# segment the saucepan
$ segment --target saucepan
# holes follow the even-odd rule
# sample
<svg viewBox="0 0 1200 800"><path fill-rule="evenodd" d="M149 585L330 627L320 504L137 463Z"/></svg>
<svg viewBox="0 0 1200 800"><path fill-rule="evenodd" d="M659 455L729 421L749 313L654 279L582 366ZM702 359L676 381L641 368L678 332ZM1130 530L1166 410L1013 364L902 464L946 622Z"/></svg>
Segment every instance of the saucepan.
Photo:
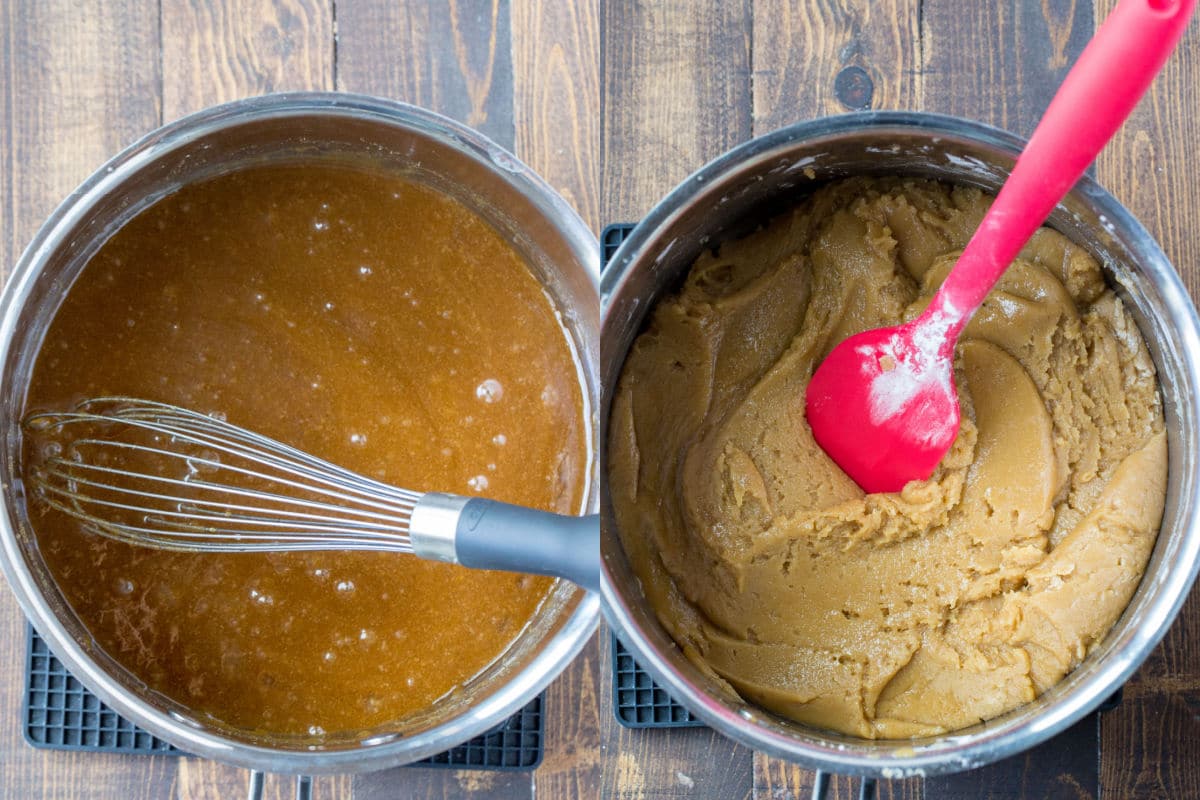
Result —
<svg viewBox="0 0 1200 800"><path fill-rule="evenodd" d="M1097 258L1146 339L1161 381L1169 449L1169 482L1162 526L1144 578L1121 618L1078 668L1033 702L997 718L951 734L904 740L870 740L804 727L732 697L684 656L651 610L622 548L607 488L602 488L602 589L605 612L616 633L655 680L708 726L746 745L817 770L875 777L944 774L980 766L1027 749L1066 729L1113 694L1149 654L1176 616L1200 567L1200 506L1195 492L1200 452L1200 320L1183 284L1159 246L1136 219L1092 179L1084 177L1047 222ZM601 420L606 420L625 356L657 300L680 286L688 268L702 251L741 234L828 181L855 175L901 175L933 178L997 191L1024 144L1018 137L979 123L932 114L869 112L803 122L745 143L698 170L654 207L615 253L601 279Z"/></svg>
<svg viewBox="0 0 1200 800"><path fill-rule="evenodd" d="M104 165L53 212L16 265L0 301L0 480L4 501L0 516L0 565L28 618L69 670L98 697L129 720L187 752L259 770L303 774L373 770L423 759L492 729L532 699L571 661L594 631L599 615L599 598L561 580L508 653L459 691L418 718L315 745L289 742L264 734L226 728L151 690L96 646L64 599L40 555L27 519L19 468L21 419L27 378L45 328L64 291L104 240L146 206L183 186L252 164L334 162L397 172L450 194L486 219L523 255L557 307L576 353L591 442L588 487L580 514L598 509L596 418L598 395L598 245L594 234L550 187L513 156L478 133L428 111L396 102L344 94L292 94L256 98L206 110L153 132Z"/></svg>

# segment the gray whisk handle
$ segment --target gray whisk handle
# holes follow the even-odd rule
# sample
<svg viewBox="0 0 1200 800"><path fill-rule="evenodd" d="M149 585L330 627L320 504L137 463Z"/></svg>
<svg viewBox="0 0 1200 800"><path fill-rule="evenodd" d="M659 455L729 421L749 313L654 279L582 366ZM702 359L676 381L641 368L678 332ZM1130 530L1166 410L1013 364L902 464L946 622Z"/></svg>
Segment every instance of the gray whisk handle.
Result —
<svg viewBox="0 0 1200 800"><path fill-rule="evenodd" d="M504 570L561 577L591 591L599 591L599 515L580 517L565 516L480 498L467 499L456 496L431 493L422 497L413 513L411 524L414 550L421 557L454 562L473 568Z"/></svg>
<svg viewBox="0 0 1200 800"><path fill-rule="evenodd" d="M586 589L599 592L599 516L569 517L474 497L464 507L457 526L456 547L459 562L466 566L557 576L565 578Z"/></svg>

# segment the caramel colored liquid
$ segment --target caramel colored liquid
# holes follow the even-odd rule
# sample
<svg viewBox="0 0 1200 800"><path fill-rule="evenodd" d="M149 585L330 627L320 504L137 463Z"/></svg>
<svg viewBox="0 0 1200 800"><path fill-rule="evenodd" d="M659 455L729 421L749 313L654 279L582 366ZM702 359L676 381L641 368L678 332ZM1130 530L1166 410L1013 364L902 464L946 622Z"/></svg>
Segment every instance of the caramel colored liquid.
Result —
<svg viewBox="0 0 1200 800"><path fill-rule="evenodd" d="M408 489L474 494L567 513L578 510L585 484L586 437L580 386L568 340L542 287L509 244L458 201L408 181L334 166L260 166L185 188L141 213L102 247L72 286L48 332L36 362L26 410L63 409L86 397L129 394L215 414L360 472ZM85 533L70 519L35 505L29 510L41 550L62 591L101 647L156 689L201 713L247 729L311 735L366 729L426 708L491 663L509 646L549 592L549 579L476 571L382 553L180 554L124 545Z"/></svg>

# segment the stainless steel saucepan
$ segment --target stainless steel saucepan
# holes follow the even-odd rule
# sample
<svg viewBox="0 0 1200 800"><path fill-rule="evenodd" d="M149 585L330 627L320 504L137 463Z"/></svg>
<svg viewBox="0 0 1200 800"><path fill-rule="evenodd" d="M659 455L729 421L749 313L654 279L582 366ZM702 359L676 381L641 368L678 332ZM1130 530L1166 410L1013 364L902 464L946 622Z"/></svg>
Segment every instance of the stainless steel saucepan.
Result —
<svg viewBox="0 0 1200 800"><path fill-rule="evenodd" d="M261 770L298 773L366 771L416 761L452 747L496 726L536 695L573 659L597 626L599 598L560 580L530 625L497 663L420 717L335 737L323 744L234 729L202 718L183 705L152 691L95 645L60 593L39 554L26 514L19 466L20 426L29 372L48 323L67 287L106 238L146 206L187 184L253 164L333 162L398 173L455 196L494 226L526 259L560 313L575 351L590 436L590 481L580 513L597 511L595 411L598 397L598 246L595 236L566 203L515 157L475 132L431 112L395 102L344 94L294 94L262 97L209 109L155 131L110 161L61 204L42 227L14 269L0 301L0 483L5 498L0 516L0 566L33 624L72 673L123 717L190 753Z"/></svg>
<svg viewBox="0 0 1200 800"><path fill-rule="evenodd" d="M727 696L677 649L647 603L619 540L607 491L602 489L602 590L607 618L636 658L667 691L710 727L751 747L820 770L877 777L938 774L970 769L1005 757L1045 741L1097 707L1129 677L1165 633L1182 604L1200 566L1200 508L1194 488L1200 475L1200 319L1177 273L1147 231L1101 187L1085 177L1053 214L1048 223L1097 257L1146 338L1161 380L1169 446L1169 483L1162 528L1145 576L1125 613L1080 667L1035 701L1002 716L951 734L906 740L869 740L804 727ZM700 252L748 229L746 224L788 207L823 182L854 175L904 175L935 178L997 191L1023 145L1018 138L982 124L931 114L870 112L803 122L741 145L696 172L657 205L622 244L602 276L601 420L606 420L625 355L657 300L677 287Z"/></svg>

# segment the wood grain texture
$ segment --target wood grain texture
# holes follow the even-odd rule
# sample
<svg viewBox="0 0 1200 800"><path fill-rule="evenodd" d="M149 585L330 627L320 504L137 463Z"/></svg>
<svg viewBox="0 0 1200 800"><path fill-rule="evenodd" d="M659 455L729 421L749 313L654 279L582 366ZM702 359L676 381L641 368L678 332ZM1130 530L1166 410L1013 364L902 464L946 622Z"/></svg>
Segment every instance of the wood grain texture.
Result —
<svg viewBox="0 0 1200 800"><path fill-rule="evenodd" d="M476 128L510 150L514 143L513 112L513 73L509 0L401 0L397 2L346 2L337 8L338 49L337 89L385 96L428 107Z"/></svg>
<svg viewBox="0 0 1200 800"><path fill-rule="evenodd" d="M1023 0L998 3L963 3L956 0L923 0L920 7L921 35L922 108L983 121L1028 137L1061 81L1093 31L1093 7L1087 0Z"/></svg>
<svg viewBox="0 0 1200 800"><path fill-rule="evenodd" d="M469 770L449 770L437 768L400 767L353 777L353 800L397 800L401 798L420 800L525 800L534 798L533 772L504 772Z"/></svg>
<svg viewBox="0 0 1200 800"><path fill-rule="evenodd" d="M599 689L603 673L598 635L593 637L581 654L547 689L546 702L544 760L535 773L536 797L557 800L594 800L600 796L601 770L601 721L611 716L610 708L603 705Z"/></svg>
<svg viewBox="0 0 1200 800"><path fill-rule="evenodd" d="M1200 242L1193 231L1200 216L1200 189L1194 177L1200 166L1195 144L1200 140L1200 32L1195 21L1145 98L1097 161L1097 179L1149 229L1179 272L1194 301L1200 294ZM1194 591L1164 639L1126 686L1122 706L1103 716L1101 774L1102 800L1121 800L1168 797L1200 797L1200 596ZM1111 11L1115 0L1097 0L1093 14L1099 22Z"/></svg>
<svg viewBox="0 0 1200 800"><path fill-rule="evenodd" d="M605 672L600 685L600 703L603 708L600 795L607 800L656 800L660 798L708 798L724 800L749 800L754 796L752 769L753 752L705 728L627 729L617 722L613 709L611 636L607 627L602 625L600 655Z"/></svg>
<svg viewBox="0 0 1200 800"><path fill-rule="evenodd" d="M809 800L812 795L817 774L780 759L769 757L757 751L754 756L754 800ZM922 796L922 781L918 778L899 780L884 780L876 782L876 798L880 800L920 800ZM858 800L862 788L862 782L860 778L841 775L830 775L827 800Z"/></svg>
<svg viewBox="0 0 1200 800"><path fill-rule="evenodd" d="M250 772L198 758L178 758L178 774L170 792L155 796L175 800L225 800L229 798L241 798L246 796L250 778ZM312 779L312 796L318 800L346 800L351 797L351 778L347 776L323 776ZM294 800L297 780L292 776L267 774L264 778L263 800ZM131 757L118 757L120 769L124 769Z"/></svg>
<svg viewBox="0 0 1200 800"><path fill-rule="evenodd" d="M599 21L598 0L564 3L557 0L512 0L513 116L516 154L554 187L594 230L599 230L600 151L599 146Z"/></svg>
<svg viewBox="0 0 1200 800"><path fill-rule="evenodd" d="M5 268L52 207L84 177L125 144L160 123L204 106L270 91L346 88L382 93L431 106L480 127L507 146L513 146L513 109L518 106L533 130L522 140L523 158L542 166L594 222L597 214L598 46L595 12L519 3L519 13L537 29L512 42L508 2L392 3L376 0L342 4L341 36L336 38L333 0L165 0L152 2L8 3L0 9L0 88L4 93L4 117L0 125L4 201L0 219ZM38 751L20 739L19 707L23 682L24 622L9 593L0 593L0 782L0 797L110 798L199 800L245 796L248 772L195 758L114 756ZM516 800L533 796L535 779L542 798L594 797L599 772L595 645L548 692L545 766L535 774L403 768L361 777L323 777L314 782L314 796L322 800L361 798L472 798ZM293 797L291 778L267 776L265 797L275 800ZM512 62L515 46L524 68L546 73L523 76L521 102L515 101ZM414 78L410 89L388 68L398 52L404 54L403 75ZM570 155L545 149L560 136L571 141ZM348 61L347 81L336 80L338 52Z"/></svg>
<svg viewBox="0 0 1200 800"><path fill-rule="evenodd" d="M142 4L123 0L76 2L33 0L0 4L0 78L3 82L3 160L0 175L3 197L0 271L5 275L45 217L77 184L123 147L159 122L159 47L157 17L144 14ZM151 800L168 796L175 772L173 758L145 758L127 768L121 758L34 750L23 742L21 710L25 656L25 620L8 588L0 592L0 742L0 799L25 800L38 792L45 797L116 797Z"/></svg>
<svg viewBox="0 0 1200 800"><path fill-rule="evenodd" d="M5 76L4 120L0 120L7 137L3 175L5 190L4 274L51 209L103 162L159 122L159 45L157 19L144 13L145 5L135 0L88 0L84 2L21 0L0 5Z"/></svg>
<svg viewBox="0 0 1200 800"><path fill-rule="evenodd" d="M1004 760L967 772L925 779L924 792L927 797L949 800L1033 800L1037 798L1055 798L1059 800L1096 800L1099 796L1099 716L1093 713L1063 733L1038 747Z"/></svg>
<svg viewBox="0 0 1200 800"><path fill-rule="evenodd" d="M753 124L755 136L803 119L861 109L908 109L921 107L919 8L922 0L753 0ZM864 95L838 91L839 77L856 75L855 68L862 71L870 91Z"/></svg>
<svg viewBox="0 0 1200 800"><path fill-rule="evenodd" d="M601 43L601 183L603 216L606 221L637 220L673 186L714 157L751 135L750 49L752 33L750 0L715 0L638 3L607 0L600 5Z"/></svg>
<svg viewBox="0 0 1200 800"><path fill-rule="evenodd" d="M332 89L334 48L332 0L161 0L164 117L167 121L211 105L243 97L273 92Z"/></svg>
<svg viewBox="0 0 1200 800"><path fill-rule="evenodd" d="M1102 717L1101 800L1200 797L1200 681L1194 672L1173 682L1149 679L1144 672L1138 672L1125 687L1123 705ZM1193 620L1200 609L1194 596L1186 610ZM1180 634L1174 629L1167 636L1178 639ZM1151 660L1158 660L1163 654L1157 650Z"/></svg>

